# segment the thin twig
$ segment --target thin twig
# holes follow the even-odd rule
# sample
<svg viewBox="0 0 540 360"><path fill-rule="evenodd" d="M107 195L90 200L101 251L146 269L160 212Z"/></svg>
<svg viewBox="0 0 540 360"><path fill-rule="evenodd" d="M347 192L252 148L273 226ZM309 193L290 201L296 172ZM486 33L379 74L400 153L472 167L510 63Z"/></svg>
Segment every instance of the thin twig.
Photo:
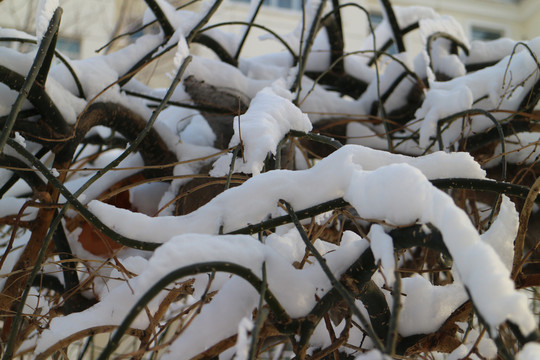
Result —
<svg viewBox="0 0 540 360"><path fill-rule="evenodd" d="M15 102L12 106L8 119L0 136L0 153L3 153L6 142L15 123L15 121L27 97L35 83L40 73L42 67L50 53L51 46L54 47L62 13L62 8L58 7L55 11L51 19L47 30L39 46L37 54L28 74ZM40 85L44 86L44 83Z"/></svg>
<svg viewBox="0 0 540 360"><path fill-rule="evenodd" d="M376 334L371 324L360 311L356 305L354 299L343 285L336 278L326 263L326 261L311 242L308 238L293 209L289 203L282 199L281 201L287 209L288 213L300 234L305 245L313 255L314 255L325 274L331 282L332 286L337 290L342 297L349 305L349 306L355 315L361 322L377 349L384 352L384 347L381 341Z"/></svg>
<svg viewBox="0 0 540 360"><path fill-rule="evenodd" d="M529 220L535 200L540 192L540 176L535 181L530 189L520 214L518 233L514 243L514 253L512 270L511 274L513 279L516 279L521 270L522 259L525 240L526 235L528 227Z"/></svg>

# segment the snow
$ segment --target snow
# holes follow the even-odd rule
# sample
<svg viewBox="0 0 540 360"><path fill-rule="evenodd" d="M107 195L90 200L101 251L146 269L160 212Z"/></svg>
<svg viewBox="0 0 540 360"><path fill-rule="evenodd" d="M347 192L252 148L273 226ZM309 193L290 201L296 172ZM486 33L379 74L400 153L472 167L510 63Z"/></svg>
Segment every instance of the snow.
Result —
<svg viewBox="0 0 540 360"><path fill-rule="evenodd" d="M387 360L391 359L391 357L380 352L379 350L374 349L367 352L356 357L355 356L355 360Z"/></svg>
<svg viewBox="0 0 540 360"><path fill-rule="evenodd" d="M299 97L289 91L298 71L288 51L239 60L238 67L195 55L185 74L244 99L248 111L234 118L230 147L242 146L233 171L252 175L244 184L228 189L191 214L173 217L174 201L181 187L204 168L212 167L211 176L225 176L229 173L233 154L213 148L216 136L201 112L171 105L160 114L154 127L177 157L172 181L150 183L130 189L130 202L138 213L97 201L100 195L144 166L140 155L130 155L117 168L130 168L106 173L78 198L104 223L123 236L162 245L154 253L123 248L110 264L86 252L77 240L80 229L67 234L73 254L81 260L81 282L92 281L86 294L99 302L84 311L41 321L22 348L35 346L37 355L77 332L104 325L119 325L136 302L162 277L179 268L203 262L220 261L242 265L261 279L264 265L269 289L292 318L304 318L333 286L312 255L303 263L307 248L294 224L283 225L260 236L226 234L286 214L279 204L283 198L297 211L342 197L362 224L372 223L367 236L344 230L339 243L311 239L337 279L369 248L379 266L371 280L380 287L394 285L396 264L392 238L386 233L396 227L431 224L439 229L452 258L453 283L437 286L419 273L402 279L398 332L402 337L435 332L461 304L471 299L489 330L477 344L479 328L470 329L467 339L450 354L434 354L434 358L459 359L476 346L481 357L494 358L498 352L491 338L505 321L514 322L525 336L538 328L527 293L516 290L510 275L519 216L510 198L503 196L498 215L488 230L482 235L448 194L435 188L429 180L449 178L487 179L485 170L466 152L434 152L438 120L475 107L490 110L499 122L520 105L538 79L537 59L513 40L503 39L492 42L469 42L457 21L425 7L394 7L401 28L419 21L419 30L411 35L420 40L422 48L396 55L399 62L382 57L377 84L375 70L367 64L374 37L369 36L357 54L346 54L344 64L346 72L369 85L358 101L303 77ZM175 31L166 44L163 33L144 35L121 50L84 60L70 61L87 95L82 99L65 64L53 64L44 88L69 125L76 125L78 115L92 102L112 102L122 104L148 120L153 102L125 94L124 89L162 98L167 89L151 89L135 79L122 87L115 83L146 55L176 45L169 67L179 67L191 51L185 38L215 2L206 0L199 12L176 10L167 0L156 0ZM222 340L237 334L236 345L221 358L247 359L260 294L237 274L217 273L209 289L217 292L166 350L162 359L192 358ZM388 152L381 125L368 119L372 106L404 70L403 65L428 82L422 105L402 131L396 133L395 150L412 156ZM349 120L346 145L321 160L305 160L298 148L294 155L299 160L295 170L265 170L266 157L277 154L279 143L292 130L308 133L319 120ZM518 132L505 138L508 163L532 165L540 156L539 135ZM482 132L494 125L485 115L478 115L449 124L441 135L445 151L452 151L465 132ZM21 181L0 199L0 218L17 216L32 192ZM74 173L64 185L75 193L94 173L119 155L122 150L108 150L88 165L93 170ZM307 71L324 71L329 65L328 36L324 29L317 35L307 65ZM0 64L24 76L34 60L35 51L24 54L5 47L0 48ZM321 0L306 1L306 20L284 38L296 52L300 52L302 31L309 31ZM384 103L387 112L409 105L408 95L417 80L408 75ZM40 0L36 14L36 38L41 42L59 0ZM193 294L170 306L176 313L199 301L209 283L208 274L193 275ZM28 241L30 230L17 237L0 271L1 287ZM237 50L240 36L215 28L205 32L232 54ZM441 32L452 35L470 49L470 55L451 53L448 39L435 39L428 55L426 48L428 37ZM307 353L332 344L325 322L318 323ZM0 83L0 117L9 114L17 93ZM25 311L44 314L50 310L43 296L33 289ZM351 327L348 342L369 349L374 346L357 327ZM527 343L517 355L517 360L537 359L540 349L538 343ZM375 31L378 48L393 36L386 18ZM355 356L360 360L385 360L390 358L375 349ZM40 147L15 131L15 141L35 153ZM168 290L161 291L148 305L149 314L154 315ZM495 65L467 74L466 65L497 60ZM144 330L151 322L146 312L141 312L132 326ZM21 216L22 222L34 220L39 209L29 205ZM0 28L0 35L36 39L24 32ZM181 85L171 99L185 103L191 101ZM502 150L500 144L484 168L498 165ZM311 218L311 222L322 226L334 213L328 212ZM540 38L525 42L535 54L540 51ZM60 271L53 261L42 270L51 273ZM96 127L91 131L107 137L112 132ZM80 157L96 153L97 146L89 146ZM344 321L332 325L338 335L346 325ZM450 76L450 81L435 81L435 73ZM142 21L146 24L155 19L149 10ZM1 169L3 183L13 172ZM9 230L1 236L2 247L9 239ZM58 178L60 171L49 165L50 172ZM6 155L21 157L7 146ZM386 301L392 306L392 296L385 290ZM360 301L356 302L362 313L368 313ZM398 140L412 133L412 140ZM22 109L33 107L27 100ZM332 9L328 0L324 13ZM251 13L257 1L251 1ZM463 331L468 324L458 324Z"/></svg>
<svg viewBox="0 0 540 360"><path fill-rule="evenodd" d="M88 205L90 210L106 224L125 236L138 238L143 241L162 243L177 234L193 232L200 233L217 233L222 224L225 232L237 230L249 224L254 224L266 219L268 215L275 214L277 201L284 198L296 209L302 209L343 196L349 184L352 170L359 167L367 171L374 170L382 166L397 163L408 163L422 171L430 179L449 177L485 178L485 174L478 164L467 153L455 153L451 154L439 152L421 157L412 157L380 151L357 145L346 145L318 163L313 168L300 171L271 171L252 178L239 187L232 188L217 196L209 203L190 214L178 217L168 217L150 218L141 214L136 214L92 200ZM231 208L237 209L234 213L229 212ZM320 181L321 176L325 178L325 182ZM245 205L238 208L238 202ZM154 229L161 229L157 233Z"/></svg>
<svg viewBox="0 0 540 360"><path fill-rule="evenodd" d="M244 360L248 359L250 346L251 344L251 340L248 334L253 329L254 325L252 321L247 318L243 318L238 325L238 336L235 348L236 356L235 354L234 360Z"/></svg>
<svg viewBox="0 0 540 360"><path fill-rule="evenodd" d="M521 351L517 354L516 359L517 360L534 360L538 358L538 354L540 353L540 344L534 342L530 342L526 344L525 345Z"/></svg>
<svg viewBox="0 0 540 360"><path fill-rule="evenodd" d="M50 22L55 11L59 6L59 0L40 0L37 7L36 16L36 36L39 42L42 42L43 37L46 32Z"/></svg>
<svg viewBox="0 0 540 360"><path fill-rule="evenodd" d="M381 219L391 224L398 225L412 224L419 220L423 223L430 223L439 229L454 261L454 265L483 317L489 325L492 333L496 333L496 327L508 319L518 324L522 332L528 334L536 328L534 318L530 312L525 294L516 291L509 272L492 247L482 241L479 235L465 213L457 207L449 196L433 187L421 172L413 167L405 164L392 164L371 172L353 171L351 185L344 197L355 207L361 217L369 219ZM407 208L407 212L403 212L402 208Z"/></svg>
<svg viewBox="0 0 540 360"><path fill-rule="evenodd" d="M519 215L516 210L514 205L507 196L503 195L503 199L501 204L499 213L496 219L487 232L481 235L482 240L492 246L508 270L511 270L513 259L513 255L514 251L513 246L514 241L517 235L519 224Z"/></svg>
<svg viewBox="0 0 540 360"><path fill-rule="evenodd" d="M536 326L527 304L526 295L515 291L507 269L493 248L484 242L463 211L456 207L449 196L433 187L421 171L425 168L431 178L438 176L437 169L449 177L465 172L469 176L475 176L471 171L464 172L468 165L476 168L476 176L482 178L484 173L467 154L435 153L424 157L410 158L349 144L321 161L311 169L302 171L273 171L262 174L235 188L230 189L193 213L178 217L149 218L141 214L135 214L94 201L89 204L89 209L103 221L121 234L146 241L165 242L176 234L193 232L217 233L222 224L225 232L259 222L275 212L275 205L279 199L287 199L295 209L301 209L342 196L352 204L362 218L383 220L392 225L408 225L416 222L431 223L440 230L454 260L455 266L464 284L470 292L482 315L493 331L500 324L508 319L516 323L524 333L530 333ZM232 214L228 210L240 201L244 205ZM324 184L314 179L319 179L321 173L326 174ZM327 174L337 174L333 178Z"/></svg>
<svg viewBox="0 0 540 360"><path fill-rule="evenodd" d="M19 132L15 132L15 135L14 140L21 145L21 146L26 147L26 142L24 137L22 136L21 136Z"/></svg>
<svg viewBox="0 0 540 360"><path fill-rule="evenodd" d="M402 292L407 295L401 297L402 307L399 319L398 332L404 337L419 334L427 334L437 330L454 311L468 299L467 293L461 284L452 284L444 286L434 286L427 280L418 274L402 279Z"/></svg>
<svg viewBox="0 0 540 360"><path fill-rule="evenodd" d="M234 134L228 147L233 147L240 144L243 146L243 159L235 162L235 172L240 172L258 175L262 169L268 153L275 155L280 141L291 130L306 132L310 131L312 126L307 115L303 113L291 102L292 94L284 88L284 83L281 81L260 91L251 102L250 106L247 112L241 116L236 116L234 120ZM211 176L224 176L229 172L230 160L228 156L222 156L214 165Z"/></svg>
<svg viewBox="0 0 540 360"><path fill-rule="evenodd" d="M511 164L533 164L540 156L540 149L538 145L540 144L540 135L536 133L530 133L519 133L505 137L505 157L507 162ZM484 166L487 168L493 167L499 164L502 160L501 156L502 152L501 146L499 143L494 150L492 159L487 162Z"/></svg>
<svg viewBox="0 0 540 360"><path fill-rule="evenodd" d="M476 103L475 107L506 110L517 109L521 102L528 93L528 89L534 84L538 70L535 59L531 57L528 51L518 51L513 57L507 56L494 65L472 73L444 82L430 81L430 88L425 97L422 107L418 109L415 115L417 120L422 119L421 123L411 124L412 129L420 128L420 146L427 147L431 138L435 137L437 130L437 124L438 120L459 112L473 108L474 102L487 95L487 99L482 102ZM460 122L454 122L453 126L442 134L445 145L454 141L462 134L462 126ZM473 122L469 125L472 132L480 132L494 125L486 116L476 116ZM540 47L540 38L526 42L533 51L538 51ZM494 112L495 119L500 119L506 115Z"/></svg>
<svg viewBox="0 0 540 360"><path fill-rule="evenodd" d="M37 343L36 353L42 352L59 340L78 331L104 324L116 325L120 322L141 295L153 284L162 277L177 268L201 262L216 261L230 262L247 267L261 279L262 264L266 263L268 274L268 286L288 313L294 318L306 315L315 304L315 292L321 288L325 288L324 292L330 290L329 282L318 264L314 264L302 270L297 270L271 248L246 235L222 236L195 234L186 234L175 237L155 251L148 263L139 276L130 279L129 284L123 283L103 294L100 302L85 311L53 319L49 328L43 332ZM249 316L259 300L258 292L242 279L233 276L221 289L211 302L205 306L189 327L171 346L169 350L171 354L196 354L217 341L236 333L238 324L242 318ZM337 277L367 248L365 240L356 239L327 255L327 263ZM148 323L147 316L143 314L138 317L133 326L143 329ZM155 311L165 292L163 292L153 300L149 306L151 312ZM223 320L208 328L206 319L215 319L216 315ZM199 338L204 328L205 338ZM227 313L222 312L226 305Z"/></svg>
<svg viewBox="0 0 540 360"><path fill-rule="evenodd" d="M388 89L392 86L397 76L401 75L405 70L403 64L408 68L412 68L411 59L409 53L403 53L395 56L401 63L392 60L384 67L384 71L379 75L379 82L377 85L377 81L371 81L365 93L358 102L364 110L363 113L369 113L371 107L374 102L378 100L379 94L382 95L386 93ZM386 102L385 100L385 110L388 112L401 107L407 103L406 95L410 90L415 81L409 75L407 78L401 82L397 88L393 90L392 94Z"/></svg>
<svg viewBox="0 0 540 360"><path fill-rule="evenodd" d="M295 29L291 32L286 34L280 34L282 38L286 41L296 54L299 54L300 50L305 48L308 34L313 24L314 19L322 0L307 0L304 5L305 11L305 17L306 21L304 24L301 17L298 24ZM323 10L323 15L328 12L331 7L328 1L326 1L325 7ZM268 39L273 39L273 35L268 34L261 36L261 40ZM301 45L302 36L303 34L303 42Z"/></svg>
<svg viewBox="0 0 540 360"><path fill-rule="evenodd" d="M494 61L498 61L502 58L508 55L513 51L516 41L506 38L502 38L491 41L471 41L469 56L463 56L466 63L471 64Z"/></svg>
<svg viewBox="0 0 540 360"><path fill-rule="evenodd" d="M416 111L415 116L418 119L423 119L420 131L420 147L428 147L430 138L436 135L438 121L462 110L466 110L471 108L474 100L472 91L466 86L455 86L448 90L444 89L439 89L435 86L433 86L427 94L421 108Z"/></svg>
<svg viewBox="0 0 540 360"><path fill-rule="evenodd" d="M382 271L389 286L393 286L395 279L395 265L393 241L389 235L385 233L383 227L377 224L373 224L367 237L371 240L370 244L376 263L380 262Z"/></svg>
<svg viewBox="0 0 540 360"><path fill-rule="evenodd" d="M124 170L112 171L107 172L86 189L79 197L79 201L84 204L96 198L112 186L121 180L126 178L140 171L137 167L143 166L144 164L139 154L132 154L122 161L118 167L120 169L124 167L129 169ZM65 187L72 193L75 192L93 176L95 171L91 171L83 176L76 178L65 183ZM98 169L105 166L123 152L119 150L114 150L109 152L106 156L101 158L100 161L93 164L92 168ZM66 201L62 195L60 198L60 202Z"/></svg>

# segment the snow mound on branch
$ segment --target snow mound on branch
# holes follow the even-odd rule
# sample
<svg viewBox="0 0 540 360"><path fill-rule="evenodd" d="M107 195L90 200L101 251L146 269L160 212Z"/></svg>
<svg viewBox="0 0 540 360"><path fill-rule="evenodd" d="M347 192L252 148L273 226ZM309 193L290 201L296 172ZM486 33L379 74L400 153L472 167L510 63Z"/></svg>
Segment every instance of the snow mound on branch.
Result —
<svg viewBox="0 0 540 360"><path fill-rule="evenodd" d="M300 171L279 170L267 172L250 179L240 186L232 188L217 196L206 205L187 215L175 217L167 216L153 218L121 209L96 201L89 202L89 209L107 225L122 235L149 242L164 243L174 236L183 233L218 233L222 225L224 232L230 232L264 220L271 215L281 215L276 204L281 199L286 199L296 210L305 209L343 196L350 182L351 171L358 168L367 171L375 170L384 166L397 163L406 163L418 169L429 179L458 177L485 178L485 173L468 153L449 153L439 152L419 157L413 157L385 152L357 145L345 145L309 169ZM399 183L399 178L392 181ZM230 212L234 207L235 213Z"/></svg>
<svg viewBox="0 0 540 360"><path fill-rule="evenodd" d="M266 264L269 288L292 318L304 316L315 306L316 296L323 296L332 286L316 262L300 271L291 266L290 257L280 255L283 246L275 242L276 250L247 235L217 235L222 225L225 232L262 221L270 215L279 215L278 199L287 199L296 211L340 197L352 204L361 218L379 219L393 225L407 225L419 222L432 224L439 229L454 260L454 267L493 334L497 326L507 320L515 322L526 335L536 328L534 317L528 308L526 295L516 291L507 269L493 248L482 240L464 211L457 207L448 195L432 186L423 171L429 170L431 178L441 174L482 178L486 175L468 154L449 154L441 152L415 158L349 145L328 156L311 169L302 171L273 171L261 174L240 186L226 191L198 210L186 216L153 218L94 201L89 204L89 209L103 221L124 235L147 241L167 242L155 251L146 268L140 275L115 288L98 304L84 312L54 319L39 339L37 350L43 351L59 340L73 333L105 322L112 325L118 324L144 292L161 278L175 269L202 262L225 261L246 267L260 278L263 264ZM225 283L211 303L207 305L182 336L170 348L170 354L196 354L213 344L236 333L238 323L251 312L258 302L258 293L243 280L235 277ZM433 300L430 316L424 318L421 329L427 332L437 330L441 320L436 314L445 309L444 314L449 314L467 298L460 284L442 288L425 286L417 279L404 284L405 291L410 288ZM338 278L367 248L368 242L357 235L325 255L328 266ZM414 316L420 310L407 300L404 305L404 316ZM143 329L149 321L143 312L133 326ZM214 319L218 315L226 318L210 330L205 319ZM151 312L155 311L165 293L161 293L148 305ZM404 333L418 331L417 325L415 329L401 328ZM204 329L206 337L199 337Z"/></svg>
<svg viewBox="0 0 540 360"><path fill-rule="evenodd" d="M235 117L234 122L234 134L229 144L230 148L241 144L243 148L243 159L238 159L235 163L235 172L240 172L258 175L262 169L268 153L276 154L279 143L290 130L296 130L304 132L310 131L312 126L308 116L292 103L292 94L284 88L284 81L279 81L260 91L251 102L250 106L244 115ZM211 173L212 176L223 176L228 173L231 161L231 154L220 157L216 162Z"/></svg>
<svg viewBox="0 0 540 360"><path fill-rule="evenodd" d="M54 14L54 13L59 6L59 0L40 0L38 4L36 15L36 36L39 42L41 42L45 33Z"/></svg>

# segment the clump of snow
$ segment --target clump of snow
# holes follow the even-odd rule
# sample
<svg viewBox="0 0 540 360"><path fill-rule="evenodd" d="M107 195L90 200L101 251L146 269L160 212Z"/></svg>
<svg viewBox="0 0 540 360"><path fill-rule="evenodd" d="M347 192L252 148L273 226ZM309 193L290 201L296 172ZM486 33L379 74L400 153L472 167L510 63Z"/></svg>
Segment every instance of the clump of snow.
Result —
<svg viewBox="0 0 540 360"><path fill-rule="evenodd" d="M438 89L434 84L427 94L422 106L416 111L415 116L418 119L423 119L420 131L420 146L427 147L429 143L430 137L436 135L438 121L460 111L470 109L474 101L473 94L468 86L455 86L449 89Z"/></svg>
<svg viewBox="0 0 540 360"><path fill-rule="evenodd" d="M106 224L125 236L137 238L144 241L163 243L175 235L188 232L205 233L218 233L222 224L225 233L262 221L270 215L281 215L277 210L277 202L281 199L285 199L296 209L304 209L343 196L349 184L352 170L358 168L368 171L396 163L407 163L423 172L429 179L453 177L485 178L485 173L468 153L449 153L439 152L419 157L412 157L380 151L357 145L346 145L319 162L312 168L300 171L272 171L263 173L247 181L239 187L232 188L217 196L207 204L194 212L184 216L151 218L97 202L89 202L89 209ZM231 213L230 208L235 208L235 212ZM238 207L239 202L245 205ZM322 177L327 181L321 182ZM156 227L161 231L155 232Z"/></svg>
<svg viewBox="0 0 540 360"><path fill-rule="evenodd" d="M260 91L251 102L250 106L244 115L235 117L234 122L234 134L228 147L233 147L240 144L243 146L243 159L238 159L235 163L235 171L258 175L262 169L268 153L276 154L279 143L290 130L296 130L304 132L310 131L312 126L307 115L305 114L291 102L292 94L284 88L284 82L280 81ZM229 172L230 160L229 156L223 156L215 163L211 176L223 176Z"/></svg>
<svg viewBox="0 0 540 360"><path fill-rule="evenodd" d="M39 42L42 42L43 37L46 32L50 22L55 11L59 6L59 0L40 0L37 7L36 16L36 36Z"/></svg>
<svg viewBox="0 0 540 360"><path fill-rule="evenodd" d="M25 148L26 148L26 142L25 138L21 135L20 134L19 132L15 132L15 135L14 140L19 144Z"/></svg>
<svg viewBox="0 0 540 360"><path fill-rule="evenodd" d="M302 270L297 270L288 262L269 247L246 235L225 236L213 235L187 234L176 237L156 250L147 264L138 267L142 271L140 275L120 284L106 293L98 304L82 312L56 318L52 320L48 329L43 332L36 346L36 353L42 352L59 340L79 331L103 324L118 325L138 299L145 292L162 277L180 267L202 262L219 261L234 263L249 268L257 277L262 278L262 265L266 262L268 286L291 317L305 316L315 305L315 294L321 287L325 289L323 293L330 290L329 281L318 264L313 264ZM183 334L170 347L171 356L181 353L188 357L193 356L208 346L237 332L237 324L245 317L249 317L259 300L259 295L255 289L241 278L234 277L227 281L209 304L203 307L201 312ZM359 239L348 243L326 256L328 265L338 278L367 247L366 242ZM149 321L145 314L141 314L132 326L143 329ZM154 312L167 292L162 292L149 305L150 312ZM210 329L207 325L208 319L215 319L216 315L224 321L216 322ZM205 337L201 339L200 335L204 328ZM223 312L223 307L227 307L227 313Z"/></svg>
<svg viewBox="0 0 540 360"><path fill-rule="evenodd" d="M342 196L354 206L362 218L379 219L395 225L408 225L418 222L431 223L439 229L454 260L455 267L481 313L493 330L500 324L508 319L519 325L522 332L528 334L536 327L528 308L526 296L515 291L507 269L491 246L482 241L480 236L463 211L457 207L449 196L433 187L421 170L426 169L443 171L447 175L464 171L463 164L476 164L468 155L437 153L424 157L412 158L350 145L344 147L321 161L311 169L303 171L272 171L255 177L238 187L226 191L198 210L186 216L151 218L96 202L91 202L88 207L104 222L124 235L147 241L166 241L176 234L194 232L217 233L222 225L225 232L259 222L275 212L278 199L287 199L295 209L301 209ZM245 205L233 213L229 211L239 200ZM445 166L450 158L450 163L457 158L461 159L452 167ZM483 177L483 172L478 168L476 177ZM324 174L325 182L316 181ZM430 177L438 175L435 171Z"/></svg>
<svg viewBox="0 0 540 360"><path fill-rule="evenodd" d="M248 359L250 346L251 344L250 338L248 333L253 330L254 325L252 321L247 318L243 318L238 325L238 334L237 341L235 345L235 350L236 354L233 360L244 360Z"/></svg>
<svg viewBox="0 0 540 360"><path fill-rule="evenodd" d="M474 303L486 321L491 326L490 331L495 334L497 326L509 319L518 324L523 333L530 334L536 327L535 321L528 308L526 295L516 291L508 270L497 255L494 249L482 241L479 235L465 213L457 207L448 195L433 187L421 172L407 164L395 164L380 168L372 172L355 171L352 175L351 184L344 198L354 205L360 216L369 219L382 219L391 224L402 225L415 223L419 220L423 223L431 223L441 231L444 241L452 256L456 268L464 284L470 292ZM401 211L406 208L406 212Z"/></svg>
<svg viewBox="0 0 540 360"><path fill-rule="evenodd" d="M471 64L495 61L498 61L512 52L516 43L516 41L506 38L502 38L490 41L472 41L470 45L469 56L462 56L467 64Z"/></svg>
<svg viewBox="0 0 540 360"><path fill-rule="evenodd" d="M431 81L422 106L415 113L416 120L411 122L411 130L420 129L420 146L427 147L430 141L436 134L438 121L453 114L472 108L474 102L486 96L488 97L474 105L479 108L513 110L517 109L529 92L530 87L534 84L538 68L535 60L528 51L518 51L512 57L508 55L495 65L483 69L445 82ZM483 116L475 116L469 125L472 132L480 132L494 125L487 117ZM452 126L443 133L443 139L446 144L454 141L462 135L462 125L456 121ZM540 49L540 40L535 39L526 43L534 53ZM493 116L497 119L505 118L506 114L494 112Z"/></svg>
<svg viewBox="0 0 540 360"><path fill-rule="evenodd" d="M383 227L377 224L373 224L367 237L371 240L370 245L376 262L380 261L382 272L389 286L392 286L395 280L395 276L394 272L395 268L394 250L392 238L387 234L385 232Z"/></svg>
<svg viewBox="0 0 540 360"><path fill-rule="evenodd" d="M507 196L503 195L503 200L501 204L499 213L495 221L486 233L482 234L482 240L492 246L508 270L511 270L513 259L514 247L513 243L517 235L519 224L519 215L516 210L514 205Z"/></svg>
<svg viewBox="0 0 540 360"><path fill-rule="evenodd" d="M431 64L433 71L444 73L452 78L465 75L466 70L458 55L449 53L452 46L450 40L440 38L428 44L428 40L434 35L442 33L450 36L462 44L468 49L469 45L468 40L461 26L453 17L447 16L442 16L435 19L431 18L427 18L419 20L419 30L423 45L424 51L426 56L430 57Z"/></svg>
<svg viewBox="0 0 540 360"><path fill-rule="evenodd" d="M525 345L521 351L517 354L516 359L517 360L534 360L538 358L538 354L540 354L540 344L535 342L530 342L526 344Z"/></svg>
<svg viewBox="0 0 540 360"><path fill-rule="evenodd" d="M418 334L426 334L437 330L454 311L467 300L467 294L464 288L459 284L452 284L444 286L435 286L418 274L414 276L402 279L402 292L407 295L401 298L402 306L398 330L402 336L408 336Z"/></svg>

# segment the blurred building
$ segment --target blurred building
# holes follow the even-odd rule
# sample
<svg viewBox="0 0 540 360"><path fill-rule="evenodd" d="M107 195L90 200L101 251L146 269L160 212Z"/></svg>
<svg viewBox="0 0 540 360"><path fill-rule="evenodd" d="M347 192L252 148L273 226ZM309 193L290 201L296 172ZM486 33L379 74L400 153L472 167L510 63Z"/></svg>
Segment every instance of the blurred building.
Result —
<svg viewBox="0 0 540 360"><path fill-rule="evenodd" d="M120 34L131 32L100 51L106 52L131 42L144 32L158 30L154 27L139 31L146 5L144 0L59 0L64 10L58 42L58 49L73 59L91 57L112 38ZM424 6L433 8L439 13L453 16L462 26L470 39L488 40L505 37L521 40L540 36L540 0L390 0L394 6ZM257 22L281 34L292 31L301 21L302 0L265 0L257 18ZM35 30L35 13L39 0L0 0L0 27L15 28L33 34ZM369 32L369 27L365 14L356 8L349 7L342 9L346 51L358 50ZM211 19L212 24L249 19L250 0L224 0L220 8ZM250 33L242 52L242 56L249 57L282 50L282 45L276 41L260 41L258 36L265 35L264 31L254 28ZM155 74L162 74L173 70L169 57L154 63L138 76L140 80L164 87L170 80L163 76L156 79ZM382 13L378 0L351 0L367 9L374 25L382 20ZM168 0L175 7L187 4L187 9L196 11L201 8L201 2L186 0ZM228 31L242 33L244 26L233 25L222 28ZM197 53L205 50L200 46L194 46L193 51ZM12 42L8 46L21 46ZM157 72L155 67L162 67Z"/></svg>
<svg viewBox="0 0 540 360"><path fill-rule="evenodd" d="M464 28L470 39L481 39L488 40L500 37L509 37L515 39L530 39L540 35L540 0L391 0L394 6L411 6L415 5L432 7L439 13L453 16ZM59 0L64 10L58 47L68 55L75 58L83 58L91 56L113 36L127 30L134 30L141 22L141 17L146 7L144 0ZM258 22L281 33L291 31L299 23L301 11L301 0L265 0L263 7L258 16ZM0 4L0 26L16 28L31 33L35 32L35 11L39 0L2 0ZM363 14L359 10L350 7L342 11L348 50L358 46L368 33L368 26ZM224 0L221 8L212 19L213 23L247 19L250 0ZM269 42L258 42L257 37L263 33L255 29L247 44L244 56L256 55L274 50ZM381 21L382 17L378 0L353 0L370 11L373 22ZM170 0L175 7L188 0ZM201 6L196 3L188 8L195 9ZM239 32L243 27L236 26Z"/></svg>
<svg viewBox="0 0 540 360"><path fill-rule="evenodd" d="M473 40L490 40L502 37L507 37L519 40L531 39L540 35L540 0L390 0L394 6L423 6L430 7L442 15L449 15L455 18L462 26L469 38ZM301 10L301 0L265 0L265 4L258 18L260 22L274 29L292 30L298 23ZM364 14L357 9L350 7L342 10L347 51L353 51L358 49L369 32L369 26ZM213 20L221 22L235 19L248 17L249 0L230 0L224 5L219 17ZM372 22L377 23L382 20L382 13L378 0L355 0L354 2L364 7L370 12ZM262 44L255 39L263 32L256 30L246 48L244 55L257 55L268 50L268 44Z"/></svg>

